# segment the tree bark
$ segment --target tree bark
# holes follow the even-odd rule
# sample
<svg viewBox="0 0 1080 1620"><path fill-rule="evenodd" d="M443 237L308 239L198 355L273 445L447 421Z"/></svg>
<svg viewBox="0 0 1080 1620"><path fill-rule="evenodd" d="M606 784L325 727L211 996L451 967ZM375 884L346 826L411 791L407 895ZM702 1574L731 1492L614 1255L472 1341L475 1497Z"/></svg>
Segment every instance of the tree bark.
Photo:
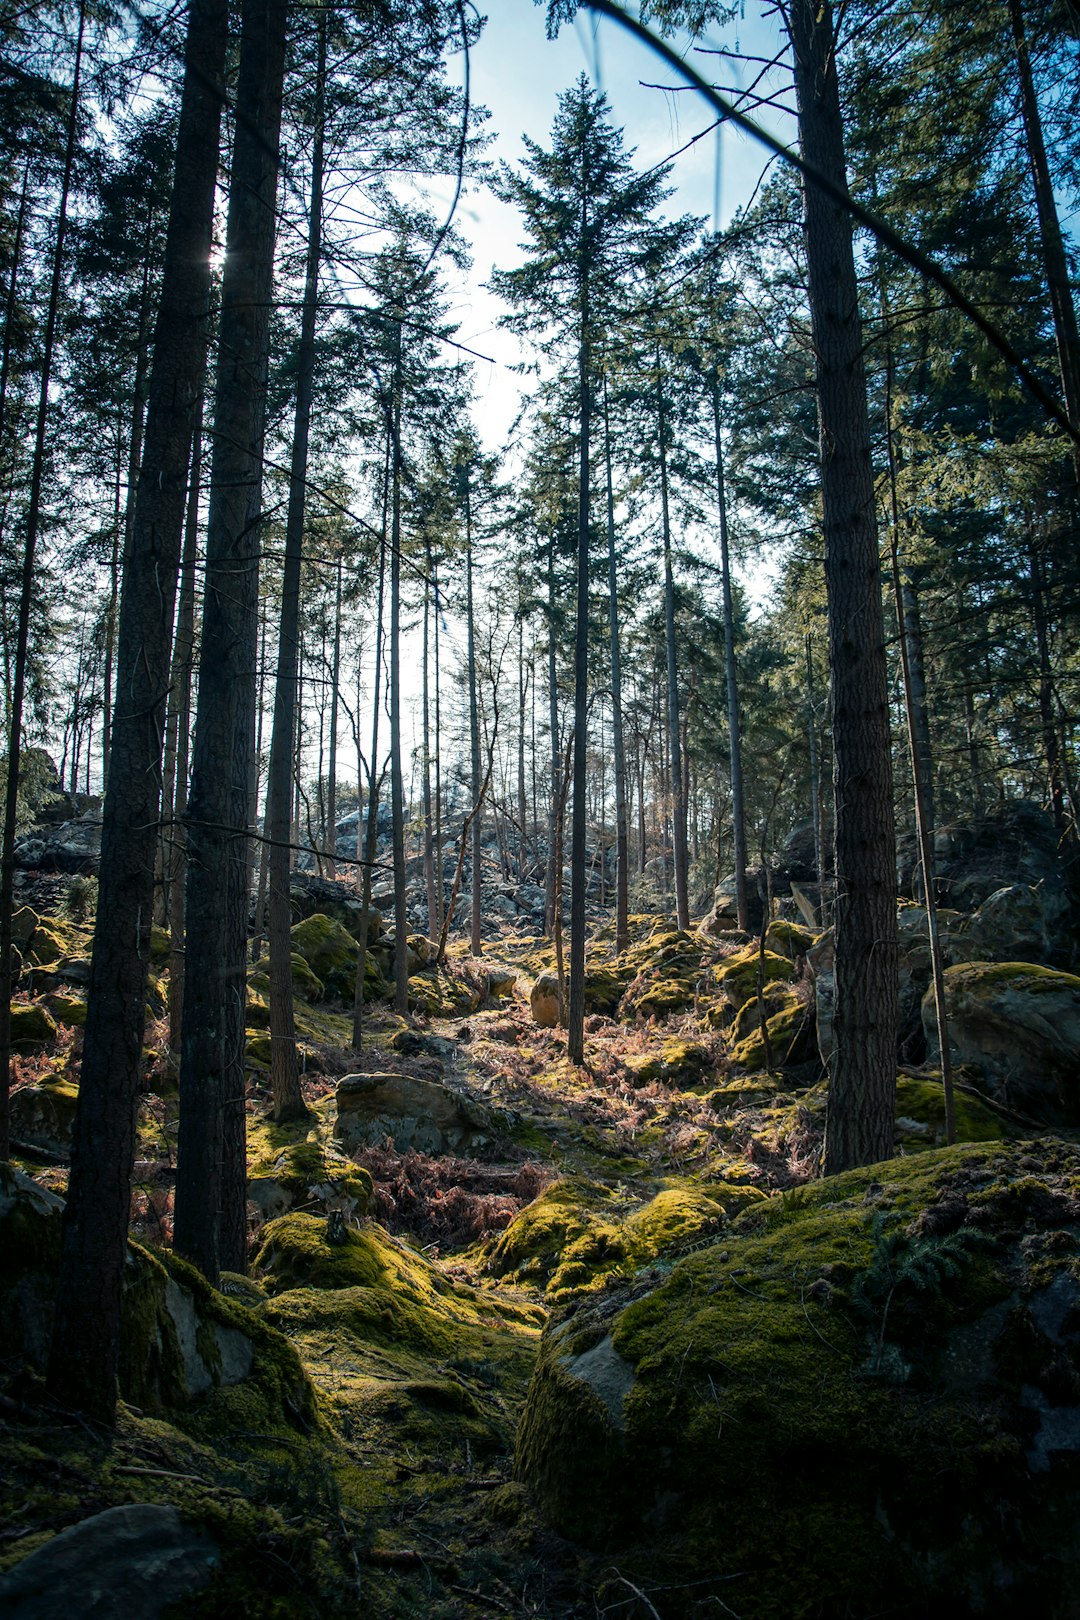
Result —
<svg viewBox="0 0 1080 1620"><path fill-rule="evenodd" d="M625 744L623 717L622 682L612 463L606 373L604 379L604 407L609 623L612 705L612 738L615 800L616 894L615 954L623 953L629 944L628 920L629 902L629 846Z"/></svg>
<svg viewBox="0 0 1080 1620"><path fill-rule="evenodd" d="M661 488L661 512L663 541L666 662L666 691L669 739L672 812L672 848L677 925L680 930L689 929L687 811L683 777L677 659L675 636L675 599L672 558L666 431L666 410L661 359L657 351L657 411Z"/></svg>
<svg viewBox="0 0 1080 1620"><path fill-rule="evenodd" d="M733 848L733 856L736 886L736 908L738 927L745 932L750 928L749 900L746 881L747 857L740 718L734 631L726 492L720 410L719 381L714 371L712 378L712 397L720 546L726 691L728 715Z"/></svg>
<svg viewBox="0 0 1080 1620"><path fill-rule="evenodd" d="M826 1174L884 1159L892 1155L896 1068L897 971L895 854L888 696L877 527L851 225L846 211L812 184L804 184L804 225L818 398L834 752L836 905L835 940L836 1007L824 1160ZM844 147L831 10L827 0L792 0L789 13L803 158L838 184L845 184Z"/></svg>
<svg viewBox="0 0 1080 1620"><path fill-rule="evenodd" d="M408 1011L407 909L404 831L405 806L401 746L401 684L400 667L401 575L401 395L402 389L401 364L402 324L399 318L396 324L396 357L392 398L393 428L391 499L390 656L389 660L392 845L394 888L395 942L394 960L395 1010L403 1014Z"/></svg>
<svg viewBox="0 0 1080 1620"><path fill-rule="evenodd" d="M257 624L258 545L269 308L271 299L286 16L285 0L245 0L219 334L206 556L202 647L211 654L201 659L188 819L187 969L182 1040L175 1246L214 1282L219 1272L225 1165L225 1108L230 1107L230 1130L243 1125L242 1097L238 1119L235 1068L237 1029L242 1039L246 985L249 753L254 741L254 671Z"/></svg>
<svg viewBox="0 0 1080 1620"><path fill-rule="evenodd" d="M202 461L202 399L200 395L194 431L176 629L171 672L170 725L174 733L174 790L167 839L170 957L168 993L171 1050L178 1053L181 1045L183 996L185 972L186 886L187 863L185 822L190 761L191 706L194 663L197 545Z"/></svg>
<svg viewBox="0 0 1080 1620"><path fill-rule="evenodd" d="M302 560L311 418L315 383L315 338L321 241L324 136L323 103L326 63L326 12L320 5L318 16L318 51L309 222L296 391L280 613L279 642L267 787L268 851L268 899L270 1070L274 1120L302 1119L308 1112L300 1085L293 998L291 951L291 910L289 893L292 762L298 705L297 683Z"/></svg>
<svg viewBox="0 0 1080 1620"><path fill-rule="evenodd" d="M573 762L573 803L571 823L571 881L569 979L567 1003L568 1053L571 1062L580 1066L584 1060L586 921L586 798L587 770L589 538L591 387L591 321L589 268L586 255L588 175L583 176L582 197L580 296L580 333L578 357L579 446Z"/></svg>
<svg viewBox="0 0 1080 1620"><path fill-rule="evenodd" d="M1020 85L1023 118L1034 187L1045 273L1051 304L1062 387L1068 419L1074 428L1080 427L1080 333L1072 297L1068 265L1047 158L1022 9L1022 0L1008 0ZM1073 463L1078 497L1080 493L1080 447L1073 444Z"/></svg>
<svg viewBox="0 0 1080 1620"><path fill-rule="evenodd" d="M111 779L104 806L99 891L83 1057L48 1379L53 1394L109 1423L114 1413L136 1106L141 1066L164 715L189 458L203 374L227 23L225 0L191 0L174 178L149 388L147 422L130 551L125 561L118 640L118 701L113 723Z"/></svg>
<svg viewBox="0 0 1080 1620"><path fill-rule="evenodd" d="M482 952L481 922L482 900L482 842L483 828L480 790L481 778L480 736L474 605L473 533L471 495L471 461L467 459L463 468L463 486L465 533L468 693L469 705L471 789L473 808L471 831L471 877L472 887L470 929L470 949L475 956Z"/></svg>

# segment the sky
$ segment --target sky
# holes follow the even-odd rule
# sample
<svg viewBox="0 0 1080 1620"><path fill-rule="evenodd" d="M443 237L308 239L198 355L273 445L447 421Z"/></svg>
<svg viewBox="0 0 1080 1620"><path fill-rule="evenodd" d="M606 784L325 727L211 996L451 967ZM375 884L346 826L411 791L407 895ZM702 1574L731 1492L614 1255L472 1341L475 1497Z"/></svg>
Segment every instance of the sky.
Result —
<svg viewBox="0 0 1080 1620"><path fill-rule="evenodd" d="M492 0L483 33L470 55L470 99L490 110L491 159L516 164L522 157L522 133L547 147L559 97L582 72L609 97L613 118L642 169L660 161L712 126L716 115L695 91L667 92L641 83L670 85L676 81L665 65L617 24L584 12L552 42L545 36L545 7L530 0ZM517 212L482 186L472 186L459 203L456 224L472 249L473 269L454 286L453 319L460 323L458 339L491 359L476 364L477 428L487 449L503 446L519 406L522 382L509 368L523 356L516 340L496 326L502 304L484 288L493 267L508 268L520 261L523 231ZM691 213L723 226L754 192L768 153L731 127L706 135L676 160L671 180L676 190L667 207L672 215ZM776 26L758 19L756 0L752 0L750 14L714 31L708 42L771 58L779 48ZM695 54L695 65L722 87L746 84L757 69ZM790 142L794 137L793 120L771 115L769 128Z"/></svg>

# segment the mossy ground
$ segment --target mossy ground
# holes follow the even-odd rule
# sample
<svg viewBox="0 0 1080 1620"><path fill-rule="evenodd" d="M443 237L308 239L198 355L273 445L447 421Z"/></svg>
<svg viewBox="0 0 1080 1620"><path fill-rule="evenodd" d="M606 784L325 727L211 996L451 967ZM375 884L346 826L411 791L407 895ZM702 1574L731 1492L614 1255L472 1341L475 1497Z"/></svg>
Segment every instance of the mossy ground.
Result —
<svg viewBox="0 0 1080 1620"><path fill-rule="evenodd" d="M280 1181L301 1206L260 1232L254 1280L225 1279L232 1311L246 1310L290 1342L306 1372L308 1403L242 1385L155 1417L125 1409L112 1447L52 1410L24 1379L26 1418L1 1413L3 1559L10 1561L65 1524L121 1500L171 1500L206 1525L228 1553L220 1579L187 1613L243 1612L258 1620L302 1613L447 1620L506 1612L558 1620L633 1610L623 1574L653 1589L632 1561L613 1565L559 1539L512 1476L514 1437L547 1311L570 1307L585 1329L631 1291L718 1285L724 1301L745 1301L747 1332L781 1282L766 1267L768 1245L789 1228L795 1276L811 1288L824 1267L838 1266L828 1285L842 1293L873 1238L841 1231L828 1202L855 1195L845 1182L814 1187L826 1092L814 1056L763 1072L754 1049L758 952L677 930L669 918L632 918L630 949L616 959L603 930L590 949L585 1066L569 1063L564 1031L537 1029L528 1011L528 980L550 962L538 940L500 940L497 959L523 975L487 1002L488 968L455 943L444 967L412 974L408 1019L370 999L363 1053L351 1052L348 975L357 948L320 922L301 931L294 976L310 1120L279 1127L268 1116L265 982L253 974L249 1004L249 1162L252 1175ZM397 1236L366 1220L329 1244L323 1183L355 1177L354 1215L370 1208L369 1175L382 1218L400 1192L382 1154L351 1167L333 1144L335 1077L388 1067L446 1080L495 1111L501 1124L481 1166L455 1160L456 1187L439 1182L436 1160L426 1184L466 1199L471 1177L538 1163L556 1179L529 1205L505 1197L482 1238L411 1242L399 1210ZM816 1295L785 1304L777 1364L762 1387L720 1412L710 1393L697 1407L691 1456L724 1453L761 1406L776 1429L812 1334L803 1311L847 1356L865 1355L863 1326L819 1318ZM167 1193L175 1146L174 1072L160 1019L148 1031L152 1088L139 1117L140 1172ZM910 1071L898 1086L898 1151L918 1154L942 1134L941 1088L932 1072ZM773 933L765 960L767 1012L806 1018L801 935ZM68 1028L57 1045L19 1060L19 1078L70 1086L81 1037ZM1010 1121L963 1090L958 1111L962 1137L1004 1153ZM731 1450L731 1491L747 1524L764 1500L742 1439ZM686 1364L667 1396L674 1419L688 1390L700 1395L705 1346L691 1333L679 1343ZM627 1355L662 1327L644 1308L620 1330ZM87 936L65 930L41 943L60 960L85 952ZM861 1417L846 1396L829 1419L834 1436L851 1420L858 1463ZM764 1576L800 1614L790 1571L768 1568ZM656 1527L676 1578L684 1565L661 1514ZM663 1616L694 1612L687 1600L654 1595L648 1600ZM918 1179L902 1157L889 1179L919 1198ZM32 996L59 1011L60 983L52 972ZM776 1522L794 1525L799 1505L794 1487ZM24 1164L62 1189L64 1170ZM368 990L387 991L376 952ZM806 1542L831 1527L808 1514ZM731 1587L714 1594L743 1616ZM900 1220L909 1196L889 1192Z"/></svg>

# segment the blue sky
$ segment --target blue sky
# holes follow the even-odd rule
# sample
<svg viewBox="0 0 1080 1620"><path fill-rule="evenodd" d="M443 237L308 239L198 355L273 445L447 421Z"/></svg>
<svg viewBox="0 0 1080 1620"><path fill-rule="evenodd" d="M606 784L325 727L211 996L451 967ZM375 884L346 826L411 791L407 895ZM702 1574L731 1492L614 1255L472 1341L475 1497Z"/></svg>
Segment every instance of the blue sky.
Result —
<svg viewBox="0 0 1080 1620"><path fill-rule="evenodd" d="M610 20L599 22L585 11L552 42L545 37L545 9L529 0L491 0L483 35L470 56L471 98L490 110L491 156L514 163L522 156L521 134L547 145L559 95L583 72L608 95L615 123L622 127L641 167L651 166L684 145L713 122L713 113L695 92L669 93L642 84L673 84L673 75L649 51ZM515 341L496 327L500 304L483 288L493 266L508 267L519 260L520 224L513 209L497 201L485 188L472 188L459 206L458 225L473 250L473 269L455 289L454 317L460 324L460 339L494 360L494 365L477 364L477 427L492 450L503 443L518 408L520 381L508 368L522 356ZM751 140L731 128L708 135L676 160L672 178L676 191L669 204L671 213L693 213L724 224L752 196L766 156ZM755 0L748 15L716 29L710 42L771 58L779 46L775 24L760 21ZM737 71L721 59L696 56L695 63L721 86L745 85L754 69L742 64ZM794 139L793 121L773 116L769 125L786 139Z"/></svg>

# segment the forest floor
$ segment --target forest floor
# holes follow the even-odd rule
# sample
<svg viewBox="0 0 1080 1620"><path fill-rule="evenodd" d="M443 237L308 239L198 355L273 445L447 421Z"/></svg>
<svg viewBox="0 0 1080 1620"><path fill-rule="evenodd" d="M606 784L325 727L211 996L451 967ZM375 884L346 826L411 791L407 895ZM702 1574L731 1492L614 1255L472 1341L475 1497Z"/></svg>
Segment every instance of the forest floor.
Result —
<svg viewBox="0 0 1080 1620"><path fill-rule="evenodd" d="M820 1065L805 1039L789 1068L746 1068L747 1053L714 994L716 975L738 950L641 918L639 938L661 943L655 966L637 973L637 1010L588 1016L584 1067L568 1062L565 1031L536 1025L527 987L545 960L540 941L503 939L476 962L458 954L449 973L458 988L484 984L493 960L522 974L510 990L469 1012L398 1015L373 1007L362 1053L350 1050L347 1014L330 1004L298 1002L310 1120L289 1126L272 1123L263 1070L253 1066L248 1106L249 1164L258 1183L291 1188L292 1210L252 1230L252 1283L226 1278L224 1288L291 1338L315 1391L316 1420L217 1424L205 1411L147 1413L125 1403L111 1437L47 1403L37 1378L9 1366L0 1406L0 1571L86 1515L123 1502L168 1502L207 1528L225 1555L212 1587L169 1613L260 1616L341 1615L449 1620L504 1614L559 1619L656 1614L648 1598L616 1567L557 1537L534 1512L513 1474L514 1437L544 1321L617 1283L659 1280L686 1251L717 1241L740 1208L814 1176L825 1111ZM385 1141L344 1148L336 1134L336 1084L344 1073L392 1074L437 1082L464 1103L480 1130L468 1149L431 1154ZM149 1031L148 1093L141 1109L132 1234L150 1248L168 1246L175 1139L175 1070L160 1016ZM897 1147L934 1145L941 1127L934 1076L913 1069L902 1077ZM22 1065L22 1085L61 1085L77 1065L79 1033L61 1024L58 1040ZM351 1223L343 1249L327 1246L327 1214L340 1190L365 1171L372 1177L367 1216ZM1002 1137L1010 1125L970 1097L961 1122L969 1140ZM66 1185L64 1165L22 1152L17 1166L57 1192ZM660 1017L654 1007L677 948L683 952L681 1002ZM808 1007L804 968L790 963L789 1005Z"/></svg>

